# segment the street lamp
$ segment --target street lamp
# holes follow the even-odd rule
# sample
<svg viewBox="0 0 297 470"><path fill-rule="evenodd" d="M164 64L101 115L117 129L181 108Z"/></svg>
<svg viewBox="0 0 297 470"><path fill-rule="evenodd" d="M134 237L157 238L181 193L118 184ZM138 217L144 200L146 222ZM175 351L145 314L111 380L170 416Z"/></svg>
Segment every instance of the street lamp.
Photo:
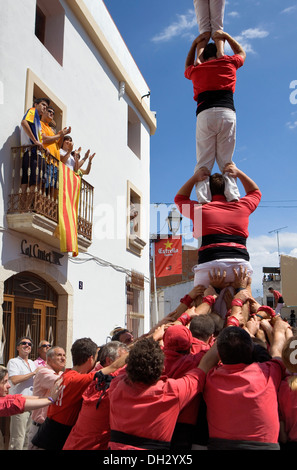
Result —
<svg viewBox="0 0 297 470"><path fill-rule="evenodd" d="M182 219L182 218L181 214L177 212L176 208L174 207L169 213L167 218L166 220L168 224L169 231L175 235L179 230Z"/></svg>

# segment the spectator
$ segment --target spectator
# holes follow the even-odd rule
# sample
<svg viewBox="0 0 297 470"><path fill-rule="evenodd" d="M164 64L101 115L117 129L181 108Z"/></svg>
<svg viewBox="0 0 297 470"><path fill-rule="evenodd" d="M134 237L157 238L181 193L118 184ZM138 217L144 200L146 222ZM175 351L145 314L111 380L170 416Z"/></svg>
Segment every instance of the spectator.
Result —
<svg viewBox="0 0 297 470"><path fill-rule="evenodd" d="M45 366L39 370L35 377L33 384L33 394L42 397L48 396L49 391L64 370L66 361L66 355L64 349L58 346L47 348ZM32 421L29 433L29 450L33 449L32 440L37 431L39 426L45 421L47 414L47 408L42 408L32 413Z"/></svg>
<svg viewBox="0 0 297 470"><path fill-rule="evenodd" d="M60 385L58 381L54 384L47 397L29 396L25 396L21 394L17 394L13 395L9 394L9 390L11 387L8 376L8 369L3 366L0 366L0 417L6 417L33 411L40 408L50 405L57 397L60 390Z"/></svg>
<svg viewBox="0 0 297 470"><path fill-rule="evenodd" d="M225 171L225 166L232 161L236 138L236 115L233 96L235 92L237 69L243 66L246 55L241 45L228 34L222 31L217 31L212 38L216 40L227 40L235 55L217 58L217 48L215 43L210 43L205 46L202 54L204 63L195 64L195 55L201 41L205 42L204 35L198 36L193 42L186 59L185 68L185 77L192 81L194 90L194 99L197 103L196 140L196 155L197 161L195 172L205 166L210 173L216 161L225 179L225 194L227 201L239 200L240 195L235 179ZM211 195L208 177L201 181L195 181L197 201L203 204L211 201Z"/></svg>
<svg viewBox="0 0 297 470"><path fill-rule="evenodd" d="M41 120L42 140L44 147L48 149L48 151L51 156L48 157L48 162L46 170L46 181L45 186L46 190L50 191L51 196L55 199L57 199L58 193L57 185L58 173L58 166L60 159L60 147L62 144L64 136L71 132L71 127L67 127L57 133L56 134L50 125L54 117L55 112L52 107L49 106L43 114L42 113ZM50 157L54 157L54 159Z"/></svg>
<svg viewBox="0 0 297 470"><path fill-rule="evenodd" d="M91 169L92 161L95 155L95 153L90 156L90 150L87 151L83 159L80 159L81 146L78 150L73 151L73 142L71 136L65 136L62 144L62 148L60 150L60 158L63 163L71 169L77 173L81 175L85 175L89 174ZM87 166L86 170L82 169L83 163L89 158L88 166Z"/></svg>
<svg viewBox="0 0 297 470"><path fill-rule="evenodd" d="M164 355L158 343L151 338L144 338L135 343L129 354L125 371L112 380L110 387L110 417L111 437L110 450L141 449L169 449L171 439L179 412L196 394L202 391L207 371L217 362L217 355L215 349L208 351L201 360L199 367L189 371L180 379L161 378L164 365Z"/></svg>
<svg viewBox="0 0 297 470"><path fill-rule="evenodd" d="M209 429L209 450L216 450L254 450L259 449L278 450L279 421L278 412L277 391L285 372L285 368L279 359L285 339L288 326L279 316L274 319L274 336L270 351L273 360L261 363L253 363L253 342L249 334L242 328L235 326L224 328L218 337L217 342L218 353L222 364L212 370L208 375L204 391L204 397L207 408L207 417Z"/></svg>
<svg viewBox="0 0 297 470"><path fill-rule="evenodd" d="M49 407L47 417L38 430L32 440L32 444L39 448L47 450L62 450L66 440L71 430L77 419L82 403L82 395L86 388L92 381L96 372L94 368L97 355L97 345L89 338L83 338L75 341L72 346L71 350L73 365L72 369L66 369L62 376L63 393L60 395L55 403ZM117 367L110 366L102 369L103 374L107 369L107 374L115 371Z"/></svg>
<svg viewBox="0 0 297 470"><path fill-rule="evenodd" d="M45 340L41 340L38 347L38 357L34 362L36 366L37 367L46 365L46 357L47 351L51 348L51 344L47 341Z"/></svg>
<svg viewBox="0 0 297 470"><path fill-rule="evenodd" d="M284 300L282 294L278 291L272 288L272 287L268 287L270 288L268 289L271 294L273 294L274 298L274 307L276 314L279 314L284 305Z"/></svg>
<svg viewBox="0 0 297 470"><path fill-rule="evenodd" d="M78 418L65 443L63 450L107 450L110 437L109 410L109 390L110 380L119 373L117 372L110 374L110 379L107 383L107 388L102 389L100 380L102 379L101 373L95 375L94 379L83 394L83 400L81 409ZM127 346L119 341L111 341L101 348L99 354L101 367L106 367L110 365L117 359L128 352Z"/></svg>
<svg viewBox="0 0 297 470"><path fill-rule="evenodd" d="M13 395L22 395L29 396L33 394L33 378L40 368L37 368L33 361L29 358L32 348L32 340L26 336L18 339L16 348L18 353L17 357L13 358L8 361L7 367L10 381L12 385L10 393ZM10 418L10 431L9 450L22 450L27 449L28 443L28 433L31 422L31 414L28 410L20 414L16 414Z"/></svg>
<svg viewBox="0 0 297 470"><path fill-rule="evenodd" d="M26 112L21 123L21 146L35 146L30 150L26 149L22 159L22 177L21 181L22 199L22 207L25 208L26 189L29 185L31 193L32 193L36 184L44 184L44 177L41 182L41 175L44 175L45 170L44 155L45 148L42 142L42 134L40 118L45 112L50 103L50 101L46 98L34 99L33 107ZM32 201L33 195L30 193L30 204Z"/></svg>

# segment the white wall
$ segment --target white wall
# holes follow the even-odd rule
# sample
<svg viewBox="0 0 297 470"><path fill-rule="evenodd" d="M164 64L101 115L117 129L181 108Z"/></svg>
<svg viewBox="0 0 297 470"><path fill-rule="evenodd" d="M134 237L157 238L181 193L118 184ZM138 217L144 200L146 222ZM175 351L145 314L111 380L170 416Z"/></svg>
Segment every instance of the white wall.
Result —
<svg viewBox="0 0 297 470"><path fill-rule="evenodd" d="M2 23L0 31L0 80L3 84L4 103L0 105L1 115L0 138L1 185L5 203L0 202L0 223L6 227L5 214L11 176L10 157L10 146L19 145L17 128L24 113L26 78L27 68L31 69L67 107L67 125L71 125L75 147L81 146L84 152L89 148L96 153L90 175L85 179L95 187L93 238L89 253L113 264L129 270L134 269L149 277L149 173L150 131L142 117L137 113L142 122L142 159L138 159L127 145L127 105L133 105L126 93L120 100L118 95L119 83L65 1L61 1L66 13L64 29L65 34L63 67L57 62L34 35L35 10L35 0L15 0L11 2L0 0ZM99 343L104 342L111 329L117 324L124 325L126 311L125 274L110 267L101 267L93 260L80 265L77 260L68 260L67 274L74 291L74 337L90 336ZM111 42L113 47L141 93L147 93L148 87L120 36L103 3L97 0L85 0L86 4ZM140 258L126 251L126 208L127 180L131 181L141 192L143 197L143 216L144 230L141 236L147 243ZM149 284L145 283L145 298L146 330L149 324ZM102 222L108 220L108 235L103 237L104 226ZM15 250L6 240L4 251ZM83 290L78 289L79 280L84 282ZM85 254L78 258L89 259Z"/></svg>

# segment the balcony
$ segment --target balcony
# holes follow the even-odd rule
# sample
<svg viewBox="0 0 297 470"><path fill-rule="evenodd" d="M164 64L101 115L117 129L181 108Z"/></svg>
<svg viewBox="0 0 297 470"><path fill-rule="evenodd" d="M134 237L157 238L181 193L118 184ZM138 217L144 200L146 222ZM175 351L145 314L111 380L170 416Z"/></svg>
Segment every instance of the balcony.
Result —
<svg viewBox="0 0 297 470"><path fill-rule="evenodd" d="M25 147L14 147L11 149L12 165L12 185L8 200L7 219L8 227L19 232L27 234L53 246L59 248L60 244L58 234L59 209L58 205L59 189L59 170L57 160L52 156L36 150L36 146L29 146ZM81 184L80 197L78 211L78 222L77 226L78 240L78 247L80 252L87 251L92 242L93 199L94 193L94 188L81 177ZM27 165L24 172L24 157L25 156ZM33 160L35 160L36 169L32 166ZM56 166L56 176L54 171L49 171ZM54 179L56 179L56 188L54 189ZM35 170L35 178L33 173Z"/></svg>

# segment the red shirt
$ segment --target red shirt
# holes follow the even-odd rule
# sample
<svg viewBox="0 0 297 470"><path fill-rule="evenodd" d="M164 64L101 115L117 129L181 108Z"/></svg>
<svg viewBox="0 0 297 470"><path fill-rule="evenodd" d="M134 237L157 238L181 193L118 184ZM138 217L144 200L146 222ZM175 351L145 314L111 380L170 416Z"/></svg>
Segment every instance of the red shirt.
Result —
<svg viewBox="0 0 297 470"><path fill-rule="evenodd" d="M92 381L96 372L93 371L87 374L83 374L71 369L66 369L62 376L62 389L56 402L48 407L48 418L65 425L72 426L75 424L82 404L82 395L85 390Z"/></svg>
<svg viewBox="0 0 297 470"><path fill-rule="evenodd" d="M126 375L120 375L112 381L109 389L110 405L110 426L111 430L119 431L136 436L161 441L170 442L180 410L198 393L202 392L205 380L205 372L197 368L190 371L183 377L175 380L163 377L155 384L150 386L139 383L130 383ZM137 449L126 444L111 442L109 445L111 450L120 449Z"/></svg>
<svg viewBox="0 0 297 470"><path fill-rule="evenodd" d="M102 398L98 407L97 404L102 392L96 389L96 382L94 379L83 394L83 403L78 418L67 439L63 448L63 450L107 450L110 437L109 412L110 411L109 398L109 388ZM113 375L117 375L120 371L116 371Z"/></svg>
<svg viewBox="0 0 297 470"><path fill-rule="evenodd" d="M25 396L18 394L14 395L8 395L4 397L0 397L0 417L6 417L11 416L17 414L23 413L26 401L26 400Z"/></svg>
<svg viewBox="0 0 297 470"><path fill-rule="evenodd" d="M187 196L176 195L174 202L177 206L180 212L186 217L191 218L193 225L193 234L196 239L202 236L212 234L221 234L236 235L247 238L249 234L248 230L249 218L250 214L256 209L261 199L261 194L260 190L255 190L250 192L245 196L234 202L227 202L224 196L213 196L212 202L202 205L196 201L190 200Z"/></svg>
<svg viewBox="0 0 297 470"><path fill-rule="evenodd" d="M292 391L288 384L288 377L282 381L279 389L278 396L279 404L280 420L284 422L285 428L286 433L289 441L297 442L297 391Z"/></svg>
<svg viewBox="0 0 297 470"><path fill-rule="evenodd" d="M285 369L281 361L273 360L262 363L228 365L224 364L215 368L208 374L203 395L207 406L207 416L210 438L252 441L258 441L268 443L278 443L279 423L277 393L280 384L285 373Z"/></svg>
<svg viewBox="0 0 297 470"><path fill-rule="evenodd" d="M211 346L211 344L210 344L198 339L198 338L193 337L193 341L191 349L191 354L195 354L194 355L202 351L206 351L205 352L209 350Z"/></svg>
<svg viewBox="0 0 297 470"><path fill-rule="evenodd" d="M240 55L234 54L236 55L230 56L225 55L221 58L208 61L201 64L189 66L185 71L185 77L193 82L194 94L194 100L197 101L199 94L205 91L216 90L231 90L234 94L236 83L236 70L243 65L244 61Z"/></svg>

